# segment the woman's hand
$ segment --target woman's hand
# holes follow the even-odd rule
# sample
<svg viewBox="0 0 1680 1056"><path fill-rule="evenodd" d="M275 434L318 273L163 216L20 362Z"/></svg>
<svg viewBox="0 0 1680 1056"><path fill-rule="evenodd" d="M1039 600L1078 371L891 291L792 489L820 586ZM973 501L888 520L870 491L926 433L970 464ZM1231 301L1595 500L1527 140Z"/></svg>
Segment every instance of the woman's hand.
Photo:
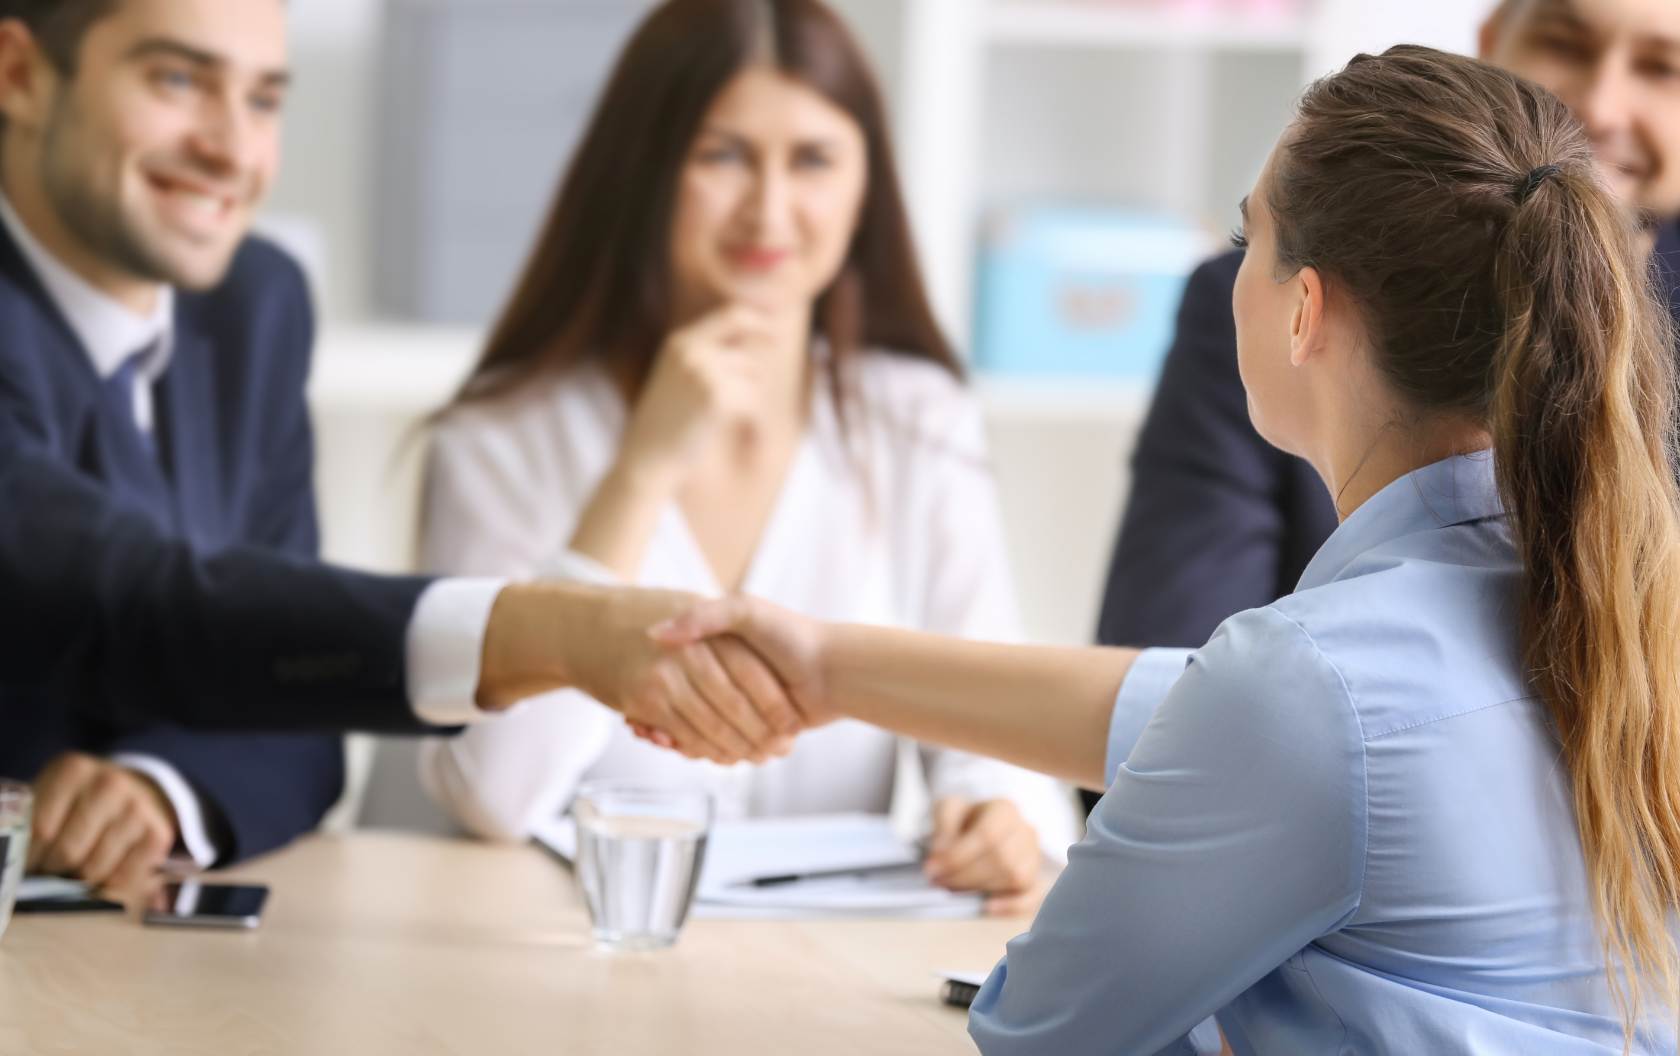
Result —
<svg viewBox="0 0 1680 1056"><path fill-rule="evenodd" d="M706 758L726 766L743 761L762 763L788 753L802 724L783 686L757 655L735 638L721 638L690 644L652 663L625 698L622 710L632 729L660 746L674 749L691 758Z"/></svg>
<svg viewBox="0 0 1680 1056"><path fill-rule="evenodd" d="M952 891L978 891L987 893L986 912L991 915L1016 915L1029 912L1036 906L1042 861L1036 832L1010 800L998 799L975 802L957 797L945 797L934 803L933 828L929 852L924 862L924 871L931 881Z"/></svg>
<svg viewBox="0 0 1680 1056"><path fill-rule="evenodd" d="M632 412L614 474L657 483L674 491L689 468L716 442L729 424L747 421L763 407L764 358L773 339L770 324L763 311L743 305L725 305L670 335L658 353L652 372Z"/></svg>
<svg viewBox="0 0 1680 1056"><path fill-rule="evenodd" d="M486 633L478 697L480 707L494 711L555 688L570 687L584 691L642 728L663 731L668 746L694 757L727 764L785 754L804 722L776 674L738 640L700 638L671 647L653 641L647 628L694 607L695 596L667 591L598 588L559 581L508 585L497 597Z"/></svg>
<svg viewBox="0 0 1680 1056"><path fill-rule="evenodd" d="M699 705L698 694L685 699L680 691L683 682L668 669L689 667L689 651L704 644L736 655L738 649L773 674L783 695L773 698L766 688L750 696L755 709L762 698L786 703L797 720L793 731L787 731L782 714L769 717L781 731L796 732L825 724L839 717L828 698L823 671L825 647L824 624L757 599L739 595L699 603L651 628L648 638L667 652L660 681L678 691L672 707L693 710ZM651 743L696 757L674 732L625 712L635 735ZM778 741L776 747L785 750L791 742Z"/></svg>
<svg viewBox="0 0 1680 1056"><path fill-rule="evenodd" d="M572 550L589 557L627 582L636 581L662 509L680 492L696 463L735 425L751 421L764 405L762 376L771 338L766 316L753 308L734 306L715 310L667 338L637 399L615 461L583 509L569 543Z"/></svg>
<svg viewBox="0 0 1680 1056"><path fill-rule="evenodd" d="M675 654L699 642L733 639L745 646L776 675L806 730L840 718L828 693L825 666L827 635L824 623L749 596L737 595L702 602L652 628L651 639Z"/></svg>

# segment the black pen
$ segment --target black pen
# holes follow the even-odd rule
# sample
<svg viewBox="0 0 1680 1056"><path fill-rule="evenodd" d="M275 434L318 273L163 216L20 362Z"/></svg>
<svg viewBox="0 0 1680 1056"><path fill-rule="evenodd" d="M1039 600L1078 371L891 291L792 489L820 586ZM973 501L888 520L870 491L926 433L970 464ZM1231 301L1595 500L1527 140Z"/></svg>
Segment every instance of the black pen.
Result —
<svg viewBox="0 0 1680 1056"><path fill-rule="evenodd" d="M863 876L908 870L920 870L920 862L913 861L868 865L767 876L755 878L750 882L753 887L765 887L783 885L811 879L820 879L851 876Z"/></svg>

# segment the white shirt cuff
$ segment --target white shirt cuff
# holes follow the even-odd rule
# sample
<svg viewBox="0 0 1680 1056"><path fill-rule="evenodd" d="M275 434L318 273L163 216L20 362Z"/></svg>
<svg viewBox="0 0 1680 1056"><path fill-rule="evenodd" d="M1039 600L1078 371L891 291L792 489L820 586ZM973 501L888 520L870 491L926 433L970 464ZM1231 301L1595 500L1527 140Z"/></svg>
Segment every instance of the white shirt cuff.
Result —
<svg viewBox="0 0 1680 1056"><path fill-rule="evenodd" d="M593 558L568 548L542 568L540 573L544 578L561 579L592 585L611 587L624 585L622 578L606 566Z"/></svg>
<svg viewBox="0 0 1680 1056"><path fill-rule="evenodd" d="M1155 711L1182 675L1194 650L1173 648L1150 648L1142 651L1134 661L1119 689L1112 714L1105 767L1105 785L1110 785Z"/></svg>
<svg viewBox="0 0 1680 1056"><path fill-rule="evenodd" d="M476 703L485 637L493 604L505 584L505 580L456 578L435 581L420 596L409 625L406 640L406 673L410 705L419 719L435 726L467 725L489 717Z"/></svg>
<svg viewBox="0 0 1680 1056"><path fill-rule="evenodd" d="M205 822L203 806L197 794L173 766L159 758L143 754L122 753L111 757L111 762L147 777L158 786L174 811L178 838L194 865L203 870L212 867L221 854L210 838Z"/></svg>

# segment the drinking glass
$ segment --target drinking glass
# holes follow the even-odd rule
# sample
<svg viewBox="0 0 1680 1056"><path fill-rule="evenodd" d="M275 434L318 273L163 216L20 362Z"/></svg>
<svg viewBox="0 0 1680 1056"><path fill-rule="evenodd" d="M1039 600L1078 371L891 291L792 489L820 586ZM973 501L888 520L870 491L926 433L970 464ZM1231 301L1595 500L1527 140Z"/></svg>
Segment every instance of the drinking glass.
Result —
<svg viewBox="0 0 1680 1056"><path fill-rule="evenodd" d="M715 810L711 797L702 791L665 789L620 782L591 782L581 786L573 803L578 832L577 872L592 922L593 936L599 948L615 951L661 950L675 942L692 903Z"/></svg>
<svg viewBox="0 0 1680 1056"><path fill-rule="evenodd" d="M29 839L32 808L32 794L28 785L0 779L0 938L3 936L10 919L22 877Z"/></svg>

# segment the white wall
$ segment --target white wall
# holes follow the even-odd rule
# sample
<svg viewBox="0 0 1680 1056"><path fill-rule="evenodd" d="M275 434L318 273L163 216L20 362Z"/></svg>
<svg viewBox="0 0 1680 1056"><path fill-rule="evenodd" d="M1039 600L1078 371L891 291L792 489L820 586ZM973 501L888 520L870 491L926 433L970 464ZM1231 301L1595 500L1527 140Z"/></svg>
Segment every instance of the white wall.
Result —
<svg viewBox="0 0 1680 1056"><path fill-rule="evenodd" d="M289 105L286 160L269 212L285 219L300 218L312 227L324 257L324 283L318 294L325 317L361 319L370 314L371 225L367 204L376 190L372 185L371 130L379 48L379 19L384 0L290 0L293 64L299 77ZM1327 0L1310 67L1322 73L1337 67L1358 50L1373 50L1404 39L1462 50L1473 48L1475 27L1488 4L1474 0ZM889 98L895 97L906 72L898 68L901 22L893 16L898 5L929 0L833 0L877 58Z"/></svg>
<svg viewBox="0 0 1680 1056"><path fill-rule="evenodd" d="M370 196L372 102L375 96L379 17L384 0L290 0L291 58L297 81L288 102L284 163L267 214L282 220L289 231L301 222L321 246L318 298L324 316L336 318L368 315L371 223L367 207Z"/></svg>
<svg viewBox="0 0 1680 1056"><path fill-rule="evenodd" d="M1415 43L1466 53L1474 53L1476 26L1495 5L1493 0L1329 0L1323 7L1309 61L1309 72L1315 76L1334 71L1359 52L1379 52L1396 43Z"/></svg>

